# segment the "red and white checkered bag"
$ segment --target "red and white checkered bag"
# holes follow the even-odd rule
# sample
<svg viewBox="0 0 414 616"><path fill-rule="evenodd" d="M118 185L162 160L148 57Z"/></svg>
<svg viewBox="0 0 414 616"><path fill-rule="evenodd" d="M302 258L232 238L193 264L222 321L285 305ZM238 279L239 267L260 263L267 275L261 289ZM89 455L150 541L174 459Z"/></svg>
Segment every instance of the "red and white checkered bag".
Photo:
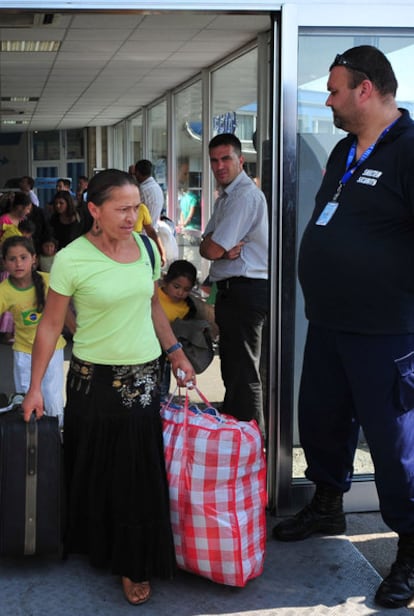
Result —
<svg viewBox="0 0 414 616"><path fill-rule="evenodd" d="M184 407L166 405L162 409L164 446L170 498L171 519L177 563L180 568L226 585L242 587L251 579L260 575L263 571L266 535L265 507L267 502L265 461L262 435L255 421L245 422L219 413L214 409L199 410L197 406L189 406L187 389ZM201 392L195 388L203 401L210 405Z"/></svg>

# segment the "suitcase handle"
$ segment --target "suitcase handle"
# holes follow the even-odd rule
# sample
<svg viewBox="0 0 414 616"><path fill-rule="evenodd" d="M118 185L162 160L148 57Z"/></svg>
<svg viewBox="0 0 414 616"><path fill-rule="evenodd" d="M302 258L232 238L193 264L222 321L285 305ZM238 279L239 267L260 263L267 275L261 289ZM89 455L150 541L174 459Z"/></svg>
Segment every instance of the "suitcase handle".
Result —
<svg viewBox="0 0 414 616"><path fill-rule="evenodd" d="M37 429L35 413L33 412L27 425L27 432L28 436L27 445L27 471L30 476L36 475L37 469Z"/></svg>
<svg viewBox="0 0 414 616"><path fill-rule="evenodd" d="M36 429L36 418L35 411L33 411L30 417L30 419L28 423L28 430L30 434L34 434L34 433Z"/></svg>

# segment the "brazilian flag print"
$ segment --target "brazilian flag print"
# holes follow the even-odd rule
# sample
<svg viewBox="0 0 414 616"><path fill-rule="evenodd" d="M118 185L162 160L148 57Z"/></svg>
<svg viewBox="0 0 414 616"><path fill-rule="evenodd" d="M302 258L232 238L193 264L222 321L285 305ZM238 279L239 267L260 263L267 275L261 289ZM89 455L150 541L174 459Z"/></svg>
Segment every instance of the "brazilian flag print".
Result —
<svg viewBox="0 0 414 616"><path fill-rule="evenodd" d="M38 325L39 322L41 318L41 313L38 312L34 309L30 309L22 312L22 317L24 326L29 326Z"/></svg>

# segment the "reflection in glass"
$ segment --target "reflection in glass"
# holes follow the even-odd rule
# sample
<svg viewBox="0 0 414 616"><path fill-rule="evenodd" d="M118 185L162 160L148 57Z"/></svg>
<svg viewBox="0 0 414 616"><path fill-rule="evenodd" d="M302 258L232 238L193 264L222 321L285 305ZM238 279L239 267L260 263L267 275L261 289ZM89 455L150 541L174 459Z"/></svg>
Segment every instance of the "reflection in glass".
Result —
<svg viewBox="0 0 414 616"><path fill-rule="evenodd" d="M199 246L201 234L203 204L202 199L202 122L201 114L202 110L202 86L200 80L175 95L175 132L177 180L176 184L177 190L173 213L174 219L177 229L177 240L180 251L180 257L189 260L197 267L199 279L203 279L204 274L201 270L201 258L199 254Z"/></svg>
<svg viewBox="0 0 414 616"><path fill-rule="evenodd" d="M166 196L168 178L167 177L167 105L165 100L150 109L148 113L149 137L149 159L153 165L153 173L156 180L160 185Z"/></svg>
<svg viewBox="0 0 414 616"><path fill-rule="evenodd" d="M213 135L225 132L230 132L236 134L242 143L243 154L245 158L245 171L259 182L256 166L257 160L257 153L255 147L255 135L257 119L257 47L228 64L214 71L212 75L212 129Z"/></svg>
<svg viewBox="0 0 414 616"><path fill-rule="evenodd" d="M136 117L131 120L129 129L130 133L130 139L129 146L128 150L130 154L130 159L135 163L143 157L143 142L142 144L143 126L142 128L143 120L142 113L139 113Z"/></svg>

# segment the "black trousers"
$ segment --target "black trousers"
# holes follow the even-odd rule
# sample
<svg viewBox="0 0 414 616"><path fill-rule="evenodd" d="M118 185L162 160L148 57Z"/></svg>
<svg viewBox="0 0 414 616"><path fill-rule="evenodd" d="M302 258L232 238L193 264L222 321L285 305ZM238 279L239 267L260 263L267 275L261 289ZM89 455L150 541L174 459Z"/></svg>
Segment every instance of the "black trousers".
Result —
<svg viewBox="0 0 414 616"><path fill-rule="evenodd" d="M305 349L299 400L299 418L300 436L307 462L306 476L315 483L325 483L345 492L351 487L354 456L358 440L359 426L363 428L375 468L375 478L383 520L398 534L414 534L414 335L364 335L334 331L310 324Z"/></svg>
<svg viewBox="0 0 414 616"><path fill-rule="evenodd" d="M215 308L215 316L219 331L219 348L221 364L221 373L225 389L225 395L222 411L244 421L255 419L264 434L263 392L259 368L261 354L263 325L268 311L268 280L263 280L238 277L219 282Z"/></svg>

